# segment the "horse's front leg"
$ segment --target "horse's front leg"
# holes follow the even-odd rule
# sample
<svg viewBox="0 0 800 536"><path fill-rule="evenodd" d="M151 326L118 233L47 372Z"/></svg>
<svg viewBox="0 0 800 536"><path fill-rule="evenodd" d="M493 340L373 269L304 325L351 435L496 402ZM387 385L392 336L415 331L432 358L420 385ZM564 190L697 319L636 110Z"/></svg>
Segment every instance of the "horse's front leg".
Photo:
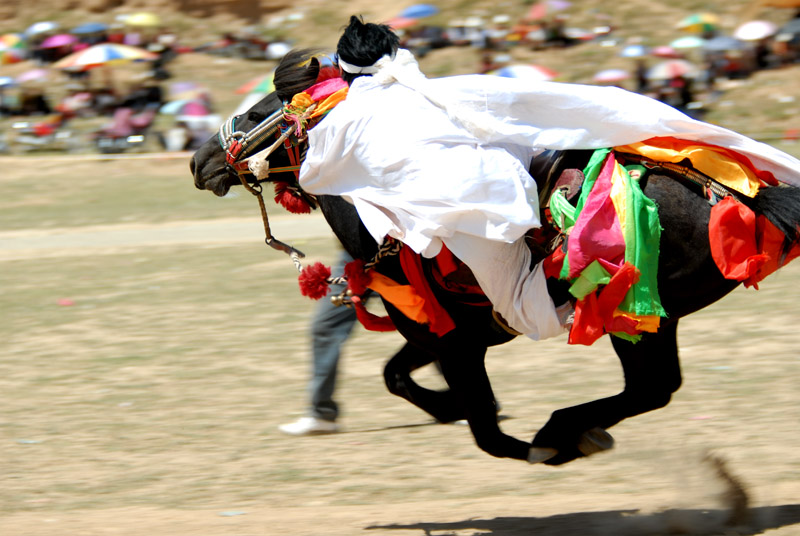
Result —
<svg viewBox="0 0 800 536"><path fill-rule="evenodd" d="M453 394L464 408L471 431L478 447L493 456L527 460L532 444L517 439L502 432L498 424L496 402L485 367L484 360L487 347L457 329L443 338L444 347L448 350L440 355L441 371Z"/></svg>
<svg viewBox="0 0 800 536"><path fill-rule="evenodd" d="M466 418L466 409L450 390L440 391L428 389L417 384L411 377L411 373L421 367L432 363L438 359L436 355L419 347L407 343L401 349L386 365L384 369L384 377L387 388L391 393L407 400L432 416L440 423L449 423Z"/></svg>
<svg viewBox="0 0 800 536"><path fill-rule="evenodd" d="M658 333L644 334L641 340L635 344L612 336L612 343L623 367L625 382L625 389L618 395L555 411L546 424L536 435L533 441L534 446L553 449L558 452L544 463L558 465L612 447L613 439L604 431L624 419L666 406L681 384L681 375L677 343L677 320L661 327Z"/></svg>

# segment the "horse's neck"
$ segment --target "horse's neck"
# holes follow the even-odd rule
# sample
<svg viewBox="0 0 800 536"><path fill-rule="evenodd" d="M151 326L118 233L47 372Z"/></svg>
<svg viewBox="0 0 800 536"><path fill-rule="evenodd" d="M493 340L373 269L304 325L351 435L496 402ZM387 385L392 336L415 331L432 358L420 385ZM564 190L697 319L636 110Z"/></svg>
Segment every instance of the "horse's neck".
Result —
<svg viewBox="0 0 800 536"><path fill-rule="evenodd" d="M343 246L354 258L370 261L377 251L378 246L362 223L354 206L341 197L324 195L318 197L319 207L332 230Z"/></svg>

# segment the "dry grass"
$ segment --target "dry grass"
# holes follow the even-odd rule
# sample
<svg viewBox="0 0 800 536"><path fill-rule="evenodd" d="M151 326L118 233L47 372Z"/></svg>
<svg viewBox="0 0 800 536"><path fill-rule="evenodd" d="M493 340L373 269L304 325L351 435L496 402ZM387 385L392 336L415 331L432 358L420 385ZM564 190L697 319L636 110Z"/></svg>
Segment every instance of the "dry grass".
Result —
<svg viewBox="0 0 800 536"><path fill-rule="evenodd" d="M343 405L345 434L321 438L292 438L278 434L277 425L303 413L308 370L307 323L313 304L297 294L294 268L282 255L266 250L256 234L251 240L227 230L234 215L258 223L255 202L249 198L221 199L194 190L184 163L90 164L59 167L58 173L42 160L49 188L25 194L33 186L26 171L13 167L2 177L4 226L17 229L0 233L0 336L0 392L4 393L0 437L4 455L0 475L0 533L30 536L94 534L309 534L450 534L637 535L670 533L676 526L691 534L717 534L729 514L701 460L707 449L716 449L751 493L754 517L750 528L787 536L797 531L800 457L791 447L797 441L798 313L793 304L800 268L794 264L765 282L760 292L742 290L687 320L680 336L686 383L669 407L616 426L616 450L556 469L491 458L478 450L465 427L436 425L412 406L387 394L381 380L381 365L402 342L396 334L372 334L359 329L345 350L337 396ZM492 350L486 363L507 417L502 428L519 437L531 437L553 409L612 394L622 386L618 364L606 340L591 348L567 347L562 339L536 344L522 340ZM319 260L329 262L335 254L334 244L321 224L314 237L297 239L300 226L279 218L274 231ZM177 238L167 245L155 245L176 231L176 224L201 218L204 212L220 224L204 244ZM421 370L420 382L441 386L435 373Z"/></svg>

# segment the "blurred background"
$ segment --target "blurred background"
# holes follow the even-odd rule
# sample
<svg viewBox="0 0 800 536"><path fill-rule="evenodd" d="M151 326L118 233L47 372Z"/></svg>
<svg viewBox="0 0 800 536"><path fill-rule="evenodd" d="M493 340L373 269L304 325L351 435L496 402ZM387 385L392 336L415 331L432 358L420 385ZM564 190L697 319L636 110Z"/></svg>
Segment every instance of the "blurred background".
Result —
<svg viewBox="0 0 800 536"><path fill-rule="evenodd" d="M448 535L557 536L762 534L795 536L800 526L799 374L798 262L764 280L759 291L743 289L681 322L680 338L684 383L668 407L616 425L614 450L558 469L492 458L478 449L466 427L438 425L410 404L387 393L382 380L383 363L404 343L397 333L371 333L357 326L343 353L336 390L344 433L300 439L279 433L278 425L304 414L310 359L308 326L315 304L298 293L296 270L286 256L265 247L257 202L238 188L222 199L194 188L188 165L192 150L215 132L220 122L271 91L271 72L291 46L333 47L351 13L395 27L430 77L481 72L526 79L616 85L653 96L706 121L725 126L799 156L800 0L657 0L445 0L429 3L377 0L174 0L6 0L0 3L0 365L0 534L4 536L103 535L218 535L407 536ZM502 410L502 430L521 439L531 438L553 410L617 393L623 383L618 361L606 337L589 348L569 346L559 338L535 344L523 339L490 350L486 365ZM308 253L308 262L334 262L338 248L321 215L292 216L268 202L274 236ZM728 506L703 458L710 449L724 457L750 494L752 521L743 529L727 528ZM438 373L420 369L414 378L432 388L442 387Z"/></svg>
<svg viewBox="0 0 800 536"><path fill-rule="evenodd" d="M97 2L78 5L56 0L34 4L13 0L0 7L0 100L1 152L11 153L32 151L103 152L174 150L193 148L229 114L252 103L271 89L271 73L277 62L293 45L332 48L349 13L362 13L367 20L388 23L402 35L403 45L415 51L429 77L480 72L527 79L616 85L653 96L698 117L762 140L794 141L799 134L794 119L798 109L794 87L800 54L800 2L791 0L738 0L727 2L659 2L624 0L617 2L551 0L524 2L447 1L403 6L393 2L239 2Z"/></svg>

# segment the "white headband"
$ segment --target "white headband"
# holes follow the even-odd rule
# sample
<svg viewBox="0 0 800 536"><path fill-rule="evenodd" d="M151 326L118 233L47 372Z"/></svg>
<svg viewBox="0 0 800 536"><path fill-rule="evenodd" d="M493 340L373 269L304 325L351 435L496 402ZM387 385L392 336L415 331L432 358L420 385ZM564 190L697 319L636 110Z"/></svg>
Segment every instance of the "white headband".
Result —
<svg viewBox="0 0 800 536"><path fill-rule="evenodd" d="M357 66L346 62L341 57L337 55L337 61L342 70L350 74L373 74L378 72L379 68L376 64L385 58L394 59L395 54L390 55L385 55L374 64L369 66Z"/></svg>

